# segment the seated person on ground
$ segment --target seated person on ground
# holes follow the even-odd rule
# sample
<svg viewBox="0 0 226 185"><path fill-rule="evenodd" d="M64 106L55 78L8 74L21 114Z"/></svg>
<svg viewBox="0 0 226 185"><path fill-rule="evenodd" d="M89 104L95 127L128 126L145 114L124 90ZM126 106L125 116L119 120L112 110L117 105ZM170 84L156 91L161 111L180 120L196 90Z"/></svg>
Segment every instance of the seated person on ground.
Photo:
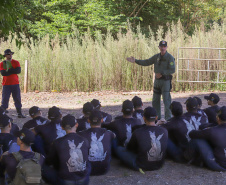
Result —
<svg viewBox="0 0 226 185"><path fill-rule="evenodd" d="M143 114L144 112L142 106L143 108L143 103L141 98L137 96L134 96L132 100L134 108L133 117L141 120L142 124L145 124L143 118Z"/></svg>
<svg viewBox="0 0 226 185"><path fill-rule="evenodd" d="M202 115L205 116L206 120L206 123L209 123L208 118L208 117L204 111L204 110L201 109L202 105L202 100L198 97L193 97L197 100L198 104L197 112Z"/></svg>
<svg viewBox="0 0 226 185"><path fill-rule="evenodd" d="M90 116L89 117L89 121L91 125L91 128L87 130L79 132L78 134L82 136L88 140L89 142L89 154L88 158L91 164L91 175L102 175L107 173L110 167L111 155L111 145L112 141L115 137L114 133L101 127L102 120L103 120L101 112L98 110L93 110Z"/></svg>
<svg viewBox="0 0 226 185"><path fill-rule="evenodd" d="M49 122L49 120L45 118L42 117L42 114L40 108L36 106L34 106L30 108L29 111L30 116L32 119L26 122L23 126L23 128L34 129L35 127L39 125L43 125Z"/></svg>
<svg viewBox="0 0 226 185"><path fill-rule="evenodd" d="M217 105L220 100L219 96L217 94L213 93L212 93L208 96L204 96L204 99L206 99L208 104L209 105L211 106L205 109L204 110L204 111L208 117L209 123L211 123L210 127L211 126L216 126L218 124L216 118L217 112L219 111L220 107Z"/></svg>
<svg viewBox="0 0 226 185"><path fill-rule="evenodd" d="M11 124L11 128L10 133L14 135L15 137L15 135L19 130L19 129L18 125L13 123L13 119L10 117L5 113L5 109L1 107L0 108L0 120L2 116L8 116L6 117L10 118ZM0 132L1 134L1 130L0 128Z"/></svg>
<svg viewBox="0 0 226 185"><path fill-rule="evenodd" d="M47 155L46 162L47 165L53 165L57 173L55 178L57 179L59 185L68 184L80 184L84 185L89 183L89 175L91 170L89 160L88 162L88 157L89 143L87 139L77 134L76 131L78 124L74 116L69 114L64 116L62 120L61 126L66 132L65 136L55 140L52 145L49 154Z"/></svg>
<svg viewBox="0 0 226 185"><path fill-rule="evenodd" d="M183 156L184 151L185 151L188 146L188 142L191 140L189 136L189 132L194 129L193 123L188 122L183 115L183 108L180 102L173 101L170 106L170 109L172 113L173 117L168 120L165 124L160 125L168 130L168 136L167 153L170 158L177 162L184 162L185 160Z"/></svg>
<svg viewBox="0 0 226 185"><path fill-rule="evenodd" d="M218 125L214 127L210 127L206 129L197 131L194 130L189 133L190 138L192 138L192 141L193 145L192 145L197 153L197 155L201 157L201 161L210 169L216 171L226 171L226 119L226 106L222 106L224 107L221 107L217 114L217 118Z"/></svg>
<svg viewBox="0 0 226 185"><path fill-rule="evenodd" d="M2 177L8 184L12 182L14 184L25 184L25 181L30 179L35 180L36 184L39 184L41 181L41 167L44 161L44 157L41 155L37 153L31 151L31 144L33 143L35 136L33 132L26 128L21 129L23 130L18 131L17 136L18 136L17 140L17 144L21 147L20 148L19 152L11 153L3 155L0 162L0 177ZM19 163L21 160L25 161L26 159L26 163L27 165L29 161L29 167L25 167L25 166L23 162ZM22 173L22 170L19 169L24 169Z"/></svg>
<svg viewBox="0 0 226 185"><path fill-rule="evenodd" d="M158 118L156 111L153 107L147 107L144 111L144 119L146 126L140 128L134 131L130 140L127 146L125 147L118 146L116 149L116 154L122 162L135 170L144 170L148 171L160 169L164 163L167 145L168 133L166 129L161 127L156 126L155 122Z"/></svg>
<svg viewBox="0 0 226 185"><path fill-rule="evenodd" d="M191 97L190 97L185 101L187 112L183 114L183 115L187 121L186 124L189 125L190 125L189 131L192 130L197 130L205 128L209 126L209 123L206 122L206 117L202 115L200 115L197 111L198 107L198 103L196 99Z"/></svg>
<svg viewBox="0 0 226 185"><path fill-rule="evenodd" d="M111 115L100 110L100 109L102 106L101 107L101 102L98 101L100 100L95 99L94 98L91 102L94 108L94 109L98 110L102 113L103 117L103 122L106 123L110 123L112 120L112 116Z"/></svg>
<svg viewBox="0 0 226 185"><path fill-rule="evenodd" d="M5 115L0 118L0 127L1 131L0 136L0 156L5 152L10 150L14 152L17 151L18 151L18 149L16 150L12 150L12 148L16 143L17 139L16 136L12 135L10 132L12 125L11 127L11 122L9 117Z"/></svg>
<svg viewBox="0 0 226 185"><path fill-rule="evenodd" d="M102 124L102 127L112 131L116 134L117 141L119 146L126 146L130 139L132 135L132 128L137 125L141 125L141 121L138 119L132 117L133 109L133 105L132 101L128 100L125 100L122 105L122 107L123 117L120 119L118 119L108 124Z"/></svg>
<svg viewBox="0 0 226 185"><path fill-rule="evenodd" d="M42 147L40 146L35 148L41 150L40 153L44 154L42 155L48 154L49 150L50 150L50 146L54 140L64 136L66 133L61 127L61 122L62 114L59 108L58 108L54 106L48 110L48 117L50 121L49 123L43 125L39 125L34 128L35 134L41 136L43 142L44 152L46 153L43 153L43 149L39 147Z"/></svg>
<svg viewBox="0 0 226 185"><path fill-rule="evenodd" d="M78 132L89 129L90 127L91 129L90 122L89 124L88 119L90 115L94 108L92 104L89 102L88 102L84 104L83 107L83 117L82 117L78 119L77 118L78 125L77 132Z"/></svg>

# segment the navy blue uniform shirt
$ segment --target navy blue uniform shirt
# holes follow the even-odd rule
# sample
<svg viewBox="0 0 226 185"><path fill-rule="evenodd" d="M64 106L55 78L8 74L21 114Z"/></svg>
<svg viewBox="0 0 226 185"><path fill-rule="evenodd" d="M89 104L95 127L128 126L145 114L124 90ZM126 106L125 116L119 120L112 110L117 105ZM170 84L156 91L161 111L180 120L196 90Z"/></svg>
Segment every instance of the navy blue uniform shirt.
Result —
<svg viewBox="0 0 226 185"><path fill-rule="evenodd" d="M145 170L154 170L158 169L163 165L167 146L168 134L167 130L164 128L156 126L145 126L136 130L135 130L127 146L127 149L137 154L136 164L137 164L139 168L141 168Z"/></svg>
<svg viewBox="0 0 226 185"><path fill-rule="evenodd" d="M53 165L57 171L58 174L60 178L64 180L75 181L79 180L85 177L89 173L90 169L88 158L89 143L88 140L80 136L76 133L70 133L54 141L51 147L50 153L47 155L46 162L49 165Z"/></svg>
<svg viewBox="0 0 226 185"><path fill-rule="evenodd" d="M90 128L90 129L80 132L77 133L82 136L88 140L89 142L89 154L88 158L91 164L92 169L91 171L91 175L100 175L104 174L108 171L110 167L111 153L111 145L112 141L115 137L115 134L112 132L103 128Z"/></svg>
<svg viewBox="0 0 226 185"><path fill-rule="evenodd" d="M123 118L116 120L108 124L102 124L102 127L107 128L109 130L113 131L116 135L116 137L118 141L118 145L121 146L126 146L130 139L132 135L132 128L137 125L141 125L141 121L139 119L133 118Z"/></svg>

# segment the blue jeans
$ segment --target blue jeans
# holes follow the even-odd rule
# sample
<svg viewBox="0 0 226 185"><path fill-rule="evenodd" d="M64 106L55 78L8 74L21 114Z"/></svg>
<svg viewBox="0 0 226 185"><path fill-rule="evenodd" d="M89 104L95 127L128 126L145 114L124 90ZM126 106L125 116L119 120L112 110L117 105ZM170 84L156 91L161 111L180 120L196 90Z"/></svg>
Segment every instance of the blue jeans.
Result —
<svg viewBox="0 0 226 185"><path fill-rule="evenodd" d="M125 164L129 167L135 170L139 170L139 168L136 164L136 160L137 156L135 153L129 151L124 147L118 146L115 151L116 154L119 159Z"/></svg>
<svg viewBox="0 0 226 185"><path fill-rule="evenodd" d="M168 138L167 147L167 153L170 158L171 158L176 162L185 162L185 160L183 156L183 152L182 148L178 147L170 138Z"/></svg>
<svg viewBox="0 0 226 185"><path fill-rule="evenodd" d="M215 160L214 153L213 155L213 150L212 148L206 140L199 139L196 139L192 140L193 145L194 143L195 150L200 156L203 162L204 162L206 166L212 170L217 171L226 171L226 169L225 169L218 164Z"/></svg>
<svg viewBox="0 0 226 185"><path fill-rule="evenodd" d="M19 84L15 84L17 85L4 85L2 91L2 98L1 107L4 107L2 108L7 109L8 107L9 100L11 93L14 101L14 103L16 108L20 108L22 107L21 100L21 96Z"/></svg>

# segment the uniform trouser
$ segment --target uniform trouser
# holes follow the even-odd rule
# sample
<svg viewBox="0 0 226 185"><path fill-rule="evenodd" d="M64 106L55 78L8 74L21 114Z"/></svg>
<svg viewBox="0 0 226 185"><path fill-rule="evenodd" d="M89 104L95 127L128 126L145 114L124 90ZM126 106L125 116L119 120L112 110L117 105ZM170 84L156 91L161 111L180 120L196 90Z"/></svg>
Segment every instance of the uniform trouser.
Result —
<svg viewBox="0 0 226 185"><path fill-rule="evenodd" d="M155 108L159 119L161 119L161 96L162 94L165 111L165 119L167 120L171 118L172 117L170 107L171 101L171 97L170 93L171 89L171 80L157 79L155 79L154 84L154 91L153 95L152 106Z"/></svg>
<svg viewBox="0 0 226 185"><path fill-rule="evenodd" d="M21 96L19 84L15 84L17 85L4 85L2 91L2 98L1 107L4 107L2 108L7 109L8 107L9 100L11 93L14 101L14 103L16 108L19 109L22 107L21 100Z"/></svg>

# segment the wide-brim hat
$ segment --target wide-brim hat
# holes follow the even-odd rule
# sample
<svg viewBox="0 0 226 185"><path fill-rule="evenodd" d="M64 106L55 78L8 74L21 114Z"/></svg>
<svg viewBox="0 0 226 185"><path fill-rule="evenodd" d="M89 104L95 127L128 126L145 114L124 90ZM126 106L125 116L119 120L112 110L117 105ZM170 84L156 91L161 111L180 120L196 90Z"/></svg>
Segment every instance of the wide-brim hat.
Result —
<svg viewBox="0 0 226 185"><path fill-rule="evenodd" d="M10 49L6 49L4 52L4 58L5 56L5 55L10 54L12 54L13 56L14 52L13 53Z"/></svg>

